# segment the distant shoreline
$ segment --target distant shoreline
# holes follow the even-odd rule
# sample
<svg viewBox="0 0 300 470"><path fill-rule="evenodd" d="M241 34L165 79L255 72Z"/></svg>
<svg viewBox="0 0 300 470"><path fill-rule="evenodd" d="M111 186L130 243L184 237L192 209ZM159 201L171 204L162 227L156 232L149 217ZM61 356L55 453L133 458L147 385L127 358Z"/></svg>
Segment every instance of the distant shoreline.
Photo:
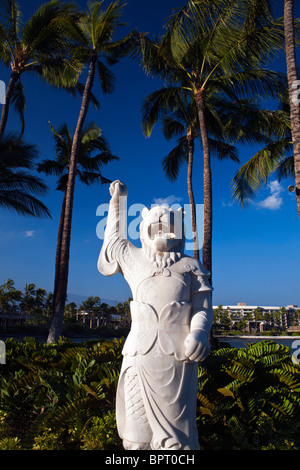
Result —
<svg viewBox="0 0 300 470"><path fill-rule="evenodd" d="M275 336L255 335L228 335L224 336L220 335L216 335L215 338L220 339L230 339L228 338L233 339L235 338L240 339L300 339L300 336L285 336L281 335Z"/></svg>

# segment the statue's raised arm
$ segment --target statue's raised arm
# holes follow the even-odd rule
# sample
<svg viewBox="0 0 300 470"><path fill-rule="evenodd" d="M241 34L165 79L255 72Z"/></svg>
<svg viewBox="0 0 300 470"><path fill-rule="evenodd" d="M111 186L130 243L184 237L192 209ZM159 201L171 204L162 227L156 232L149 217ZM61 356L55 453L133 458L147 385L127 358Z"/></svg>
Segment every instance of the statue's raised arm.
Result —
<svg viewBox="0 0 300 470"><path fill-rule="evenodd" d="M121 271L118 259L118 253L122 245L128 243L126 236L126 205L128 193L128 190L125 184L118 180L117 180L110 184L109 190L111 197L109 208L106 228L104 236L104 240L98 261L98 270L106 276L113 275Z"/></svg>

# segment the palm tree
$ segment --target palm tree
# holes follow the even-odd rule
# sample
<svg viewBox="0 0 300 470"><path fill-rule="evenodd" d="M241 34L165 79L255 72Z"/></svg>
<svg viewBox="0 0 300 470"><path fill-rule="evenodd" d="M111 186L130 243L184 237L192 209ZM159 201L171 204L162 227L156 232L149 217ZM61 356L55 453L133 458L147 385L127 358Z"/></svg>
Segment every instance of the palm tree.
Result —
<svg viewBox="0 0 300 470"><path fill-rule="evenodd" d="M35 284L33 283L28 284L26 283L23 295L22 294L22 299L20 303L20 307L21 315L25 317L27 321L28 317L34 314L36 305L36 298L37 290Z"/></svg>
<svg viewBox="0 0 300 470"><path fill-rule="evenodd" d="M175 135L185 134L184 136L178 139L177 145L175 147L163 160L163 167L167 175L171 181L176 179L178 174L180 164L185 159L188 165L187 172L187 186L191 215L191 220L194 254L195 259L199 259L199 249L197 225L195 200L193 188L193 165L195 145L195 140L199 127L197 118L193 112L196 108L189 103L185 109L179 105L178 109L173 113L173 116L166 115L163 119L163 132L165 137L169 140Z"/></svg>
<svg viewBox="0 0 300 470"><path fill-rule="evenodd" d="M194 253L194 258L199 259L199 251L197 227L195 201L192 181L195 140L200 137L198 116L196 107L192 97L190 102L186 102L187 97L182 95L182 89L178 87L177 104L173 101L171 106L168 105L168 97L170 94L170 89L164 88L148 96L143 105L143 118L142 120L144 133L148 138L151 134L155 123L160 117L162 124L162 130L165 138L169 140L175 136L182 136L177 139L177 144L166 157L162 160L163 168L167 176L172 181L176 181L180 167L184 162L188 162L187 175L187 183L188 193L191 211L191 221L193 237ZM220 159L230 158L234 161L239 162L237 155L237 149L231 144L223 140L223 126L220 126L224 112L224 106L229 106L225 99L219 100L213 95L210 99L210 106L207 111L209 131L209 142L212 153ZM235 124L230 132L231 140L238 135L241 139L241 127ZM232 102L230 104L230 112L234 111ZM229 127L227 124L227 138L229 135ZM175 98L174 88L172 89ZM238 122L238 118L234 121Z"/></svg>
<svg viewBox="0 0 300 470"><path fill-rule="evenodd" d="M22 299L22 295L21 291L16 289L14 281L10 277L4 284L0 285L0 309L2 313L2 324L6 325L7 321L7 316L13 313L16 308L16 303Z"/></svg>
<svg viewBox="0 0 300 470"><path fill-rule="evenodd" d="M245 96L255 96L263 93L266 96L279 96L281 87L281 80L275 72L261 68L261 63L273 56L276 50L283 46L283 31L282 22L273 20L265 3L250 0L238 3L234 0L200 0L196 2L192 1L173 15L167 26L167 31L163 38L153 41L141 34L140 47L142 54L142 63L146 71L153 75L157 75L167 81L168 85L175 84L191 94L196 104L203 152L204 221L203 242L202 254L204 267L211 272L212 268L212 197L211 152L206 112L209 100L208 95L214 92L237 102ZM167 99L172 107L174 98L171 92Z"/></svg>
<svg viewBox="0 0 300 470"><path fill-rule="evenodd" d="M66 195L71 152L73 139L67 125L65 124L57 131L51 126L54 136L56 152L56 160L46 160L38 165L38 171L46 174L59 176L57 184L57 190L62 191L64 195L61 212L58 231L56 252L55 273L53 308L55 307L57 301L57 297L60 278L59 279L62 251L61 253L65 217L66 203ZM101 129L93 122L85 126L80 137L80 144L77 163L77 175L82 183L88 186L99 181L102 185L111 182L101 175L101 167L112 161L119 159L110 153L108 144L101 134ZM99 152L93 157L94 152ZM49 334L53 334L51 329Z"/></svg>
<svg viewBox="0 0 300 470"><path fill-rule="evenodd" d="M11 66L11 76L6 90L5 101L3 105L0 123L0 141L2 140L7 123L10 105L14 104L21 117L22 127L22 133L24 129L24 112L25 104L24 91L21 79L23 73L28 72L35 73L52 85L74 87L77 82L79 71L78 65L73 57L71 61L69 61L67 36L68 26L76 12L73 3L62 3L57 0L53 0L39 7L24 24L22 20L22 12L17 0L2 0L0 6L0 60L7 66Z"/></svg>
<svg viewBox="0 0 300 470"><path fill-rule="evenodd" d="M28 170L33 171L35 166L35 161L38 156L37 149L32 145L27 144L24 140L17 138L14 134L9 134L0 143L0 207L17 212L18 214L37 217L51 217L48 208L35 196L45 194L47 187L38 177L28 172Z"/></svg>
<svg viewBox="0 0 300 470"><path fill-rule="evenodd" d="M119 57L127 53L131 46L132 33L124 38L114 42L113 37L116 30L122 24L119 23L123 7L116 1L108 6L107 10L102 10L102 2L90 3L88 11L82 14L78 22L73 24L72 33L77 42L73 50L73 57L80 62L88 66L88 72L82 96L81 106L75 131L73 138L71 151L67 186L65 196L65 214L62 232L61 253L61 259L59 269L56 300L54 306L54 315L52 325L49 333L48 342L54 342L58 339L61 328L67 291L69 263L71 230L75 182L80 144L80 138L87 115L91 99L91 95L97 69L99 79L103 93L112 93L114 86L114 77L110 70L103 61L104 58L110 65L116 63Z"/></svg>
<svg viewBox="0 0 300 470"><path fill-rule="evenodd" d="M180 136L177 141L177 144L166 157L162 161L163 168L170 181L175 181L178 176L180 167L183 162L188 162L187 179L187 185L191 216L191 221L194 252L194 257L199 260L199 247L198 242L195 201L192 181L193 171L193 164L195 140L199 128L197 116L195 113L195 106L188 102L182 94L178 93L178 102L176 108L168 109L167 103L156 98L162 93L168 91L164 89L156 91L145 99L143 106L143 113L142 124L144 133L146 137L150 137L155 123L160 116L163 133L166 139L170 140L175 136Z"/></svg>
<svg viewBox="0 0 300 470"><path fill-rule="evenodd" d="M297 79L297 70L295 52L295 40L294 17L293 13L294 5L294 0L284 0L284 22L285 40L286 54L287 72L289 89L290 107L291 127L294 155L294 166L296 189L296 198L299 218L300 220L300 109L298 100L293 99L294 89L294 85Z"/></svg>

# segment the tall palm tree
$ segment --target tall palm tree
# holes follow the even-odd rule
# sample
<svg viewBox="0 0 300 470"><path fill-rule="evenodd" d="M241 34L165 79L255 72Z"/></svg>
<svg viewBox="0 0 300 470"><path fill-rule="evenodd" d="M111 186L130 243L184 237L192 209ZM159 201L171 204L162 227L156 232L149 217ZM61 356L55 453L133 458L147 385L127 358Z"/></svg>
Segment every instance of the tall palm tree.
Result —
<svg viewBox="0 0 300 470"><path fill-rule="evenodd" d="M37 177L31 173L35 167L35 161L38 156L38 151L34 146L28 144L13 134L8 134L0 143L0 207L12 210L22 215L38 217L51 217L48 208L35 196L45 194L47 190L47 186Z"/></svg>
<svg viewBox="0 0 300 470"><path fill-rule="evenodd" d="M199 127L195 113L195 107L189 102L185 108L180 102L178 108L170 115L165 115L162 120L163 130L164 135L168 140L177 135L181 135L177 142L177 144L166 157L162 161L164 171L169 179L173 181L177 178L180 166L183 161L187 161L187 188L189 200L191 216L191 222L193 242L194 257L199 260L199 249L195 200L193 186L193 165L195 145L195 140Z"/></svg>
<svg viewBox="0 0 300 470"><path fill-rule="evenodd" d="M196 208L192 181L195 144L195 140L200 137L198 116L196 107L192 97L192 101L186 102L187 97L182 95L182 89L178 87L178 93L175 97L174 88L171 90L166 87L148 96L144 102L143 107L143 118L142 120L144 133L148 138L151 134L155 123L160 117L162 124L162 130L165 138L169 140L176 136L180 136L177 141L177 144L162 161L163 168L167 176L171 181L176 181L180 167L184 162L188 162L187 175L187 183L188 193L191 211L191 223L193 236L194 254L195 259L199 259L199 250L196 215ZM237 150L232 144L224 141L222 120L224 113L224 107L228 106L226 100L218 99L213 94L206 113L209 127L209 142L212 153L220 159L229 158L238 163ZM230 139L237 136L241 137L241 130L239 125L233 125L234 137L230 131ZM174 95L175 100L169 107L168 99L171 91ZM227 138L229 135L229 127L227 124ZM232 103L230 103L230 111L232 111Z"/></svg>
<svg viewBox="0 0 300 470"><path fill-rule="evenodd" d="M72 136L67 125L65 124L57 131L51 126L52 131L54 135L56 154L56 159L52 160L48 159L38 164L38 171L50 175L55 175L59 177L57 184L57 190L62 191L64 195L61 212L58 231L56 253L54 290L53 299L53 306L57 300L57 294L58 292L62 242L66 205L66 194L71 151L72 147ZM101 131L95 123L92 122L85 126L80 137L80 145L77 163L77 176L82 183L88 186L91 184L100 182L102 185L111 182L103 176L101 172L102 166L119 158L111 154L108 144L101 134ZM96 151L98 153L93 156Z"/></svg>
<svg viewBox="0 0 300 470"><path fill-rule="evenodd" d="M270 59L283 43L283 32L282 21L272 19L266 2L262 1L248 0L244 2L236 2L236 0L200 0L196 2L190 0L186 6L173 15L167 26L167 31L162 39L153 41L141 34L140 45L142 53L142 64L148 73L160 76L170 84L175 83L191 93L196 103L198 115L203 154L204 217L203 246L202 250L204 267L211 272L212 268L212 181L210 157L211 155L206 114L207 96L213 89L229 98L240 99L244 96L260 94L275 96L280 93L281 81L276 73L261 67L262 62ZM172 95L168 99L172 103Z"/></svg>
<svg viewBox="0 0 300 470"><path fill-rule="evenodd" d="M163 133L166 139L170 140L175 136L180 136L177 141L177 144L162 161L162 165L167 177L172 181L176 180L178 176L180 167L184 161L188 163L187 176L187 188L190 206L193 243L194 257L199 260L199 250L195 202L192 179L193 175L193 164L195 141L199 126L194 106L186 100L186 97L178 90L177 105L169 109L167 102L162 101L160 95L168 93L166 88L153 93L146 98L143 104L143 110L142 125L145 137L150 137L154 126L157 120L161 119Z"/></svg>
<svg viewBox="0 0 300 470"><path fill-rule="evenodd" d="M13 312L16 307L16 303L22 299L22 292L16 289L14 281L10 277L4 284L0 285L0 307L2 314L1 323L6 326L7 322L9 321L7 317L9 315Z"/></svg>
<svg viewBox="0 0 300 470"><path fill-rule="evenodd" d="M127 53L132 35L117 41L113 40L114 33L122 23L120 21L123 6L117 1L110 4L106 10L102 10L103 2L89 3L89 9L82 15L77 23L73 25L72 33L77 42L73 52L73 58L88 66L88 72L83 92L81 106L75 131L73 138L71 151L67 186L65 196L65 214L62 232L61 255L58 277L57 294L54 306L54 315L47 342L55 342L60 334L67 291L70 249L71 229L74 193L81 134L88 112L94 82L97 70L103 93L112 93L114 86L114 76L102 59L106 60L110 64L116 63L118 58Z"/></svg>
<svg viewBox="0 0 300 470"><path fill-rule="evenodd" d="M14 104L21 117L22 127L22 133L24 129L24 110L25 104L24 91L21 78L25 72L35 73L52 85L72 87L76 85L79 72L79 65L74 58L70 61L67 36L68 26L76 12L74 5L70 3L62 3L57 0L53 0L39 7L24 24L22 20L22 13L19 3L15 0L2 0L0 4L0 60L7 66L11 66L11 76L6 90L5 101L3 105L0 123L0 141L2 140L7 123L10 105Z"/></svg>
<svg viewBox="0 0 300 470"><path fill-rule="evenodd" d="M295 51L295 40L294 17L293 8L294 10L294 0L284 0L284 22L285 40L286 54L287 72L289 89L290 107L291 127L294 155L294 168L296 188L296 198L299 218L300 220L300 111L299 102L292 97L295 91L294 86L297 79L297 71Z"/></svg>

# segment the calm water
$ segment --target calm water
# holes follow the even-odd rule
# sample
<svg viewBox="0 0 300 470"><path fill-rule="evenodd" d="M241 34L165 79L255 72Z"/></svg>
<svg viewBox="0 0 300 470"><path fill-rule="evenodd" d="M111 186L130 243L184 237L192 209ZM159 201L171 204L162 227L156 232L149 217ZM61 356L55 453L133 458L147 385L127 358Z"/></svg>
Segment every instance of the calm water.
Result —
<svg viewBox="0 0 300 470"><path fill-rule="evenodd" d="M228 343L231 347L242 348L246 347L246 344L259 342L263 340L270 340L288 347L292 353L300 349L300 336L286 337L288 336L266 336L262 337L248 336L240 336L236 337L228 336L218 337L219 341Z"/></svg>

